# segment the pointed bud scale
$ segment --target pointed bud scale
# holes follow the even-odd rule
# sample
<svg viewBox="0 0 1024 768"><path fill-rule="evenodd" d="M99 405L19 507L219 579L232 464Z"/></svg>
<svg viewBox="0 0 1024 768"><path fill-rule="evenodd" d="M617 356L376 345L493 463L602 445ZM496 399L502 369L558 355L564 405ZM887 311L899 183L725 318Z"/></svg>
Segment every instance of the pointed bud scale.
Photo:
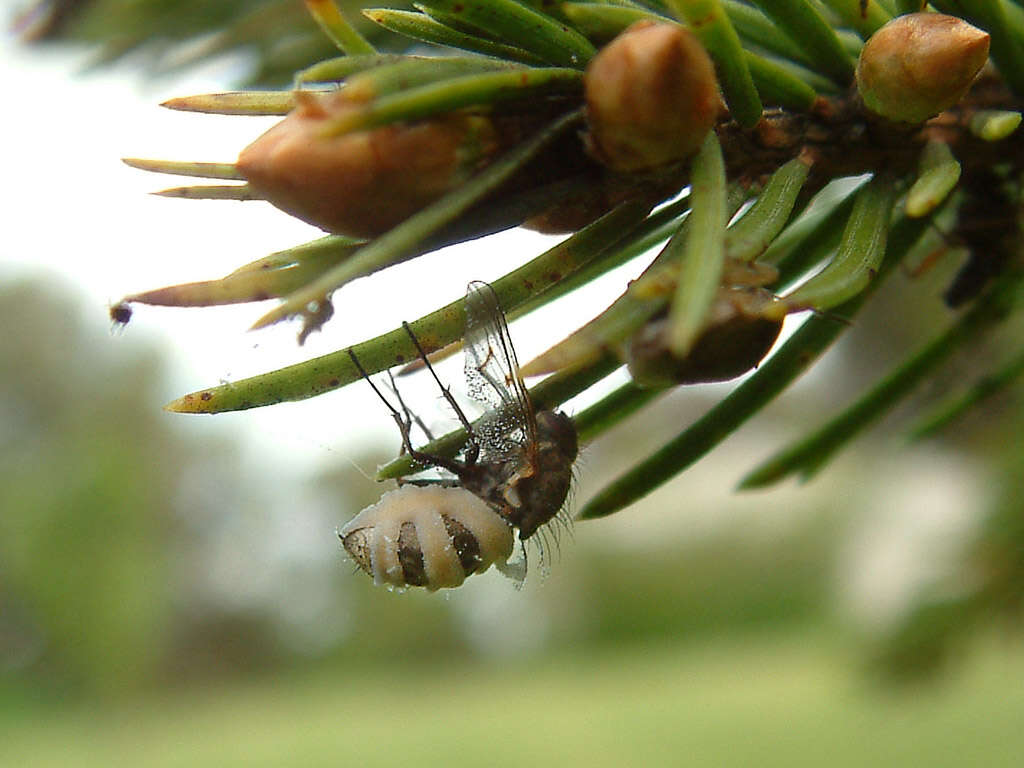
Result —
<svg viewBox="0 0 1024 768"><path fill-rule="evenodd" d="M498 150L498 136L489 118L451 114L420 122L391 124L370 130L325 137L323 128L340 115L361 108L341 91L326 97L297 93L298 108L242 151L236 169L247 179L251 188L278 208L332 233L364 238L377 237L444 195L482 167Z"/></svg>
<svg viewBox="0 0 1024 768"><path fill-rule="evenodd" d="M602 163L617 171L639 171L682 160L695 153L714 124L720 109L720 99L713 64L698 39L686 29L676 24L641 21L629 27L600 51L588 65L584 79L590 150Z"/></svg>
<svg viewBox="0 0 1024 768"><path fill-rule="evenodd" d="M969 88L987 60L990 35L955 16L926 12L901 16L889 22L875 33L862 48L856 71L856 80L860 95L867 109L882 117L895 122L920 123L957 103Z"/></svg>

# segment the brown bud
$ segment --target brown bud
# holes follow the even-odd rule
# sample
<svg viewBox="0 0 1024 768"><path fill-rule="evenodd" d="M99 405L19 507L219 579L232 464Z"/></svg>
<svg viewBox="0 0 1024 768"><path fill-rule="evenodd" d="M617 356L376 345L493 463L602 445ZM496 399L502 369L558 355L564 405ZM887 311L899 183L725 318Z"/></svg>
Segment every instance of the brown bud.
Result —
<svg viewBox="0 0 1024 768"><path fill-rule="evenodd" d="M588 65L584 79L590 149L602 163L617 171L639 171L682 160L696 152L716 120L721 105L713 65L702 45L692 33L676 24L641 21L629 27L600 51Z"/></svg>
<svg viewBox="0 0 1024 768"><path fill-rule="evenodd" d="M236 166L252 187L276 207L332 233L369 238L382 234L451 190L487 162L498 150L497 135L489 118L452 114L412 124L395 124L328 137L323 132L331 119L359 107L341 92L323 98L304 93L294 111L241 152Z"/></svg>
<svg viewBox="0 0 1024 768"><path fill-rule="evenodd" d="M920 123L957 103L967 91L988 58L990 35L957 17L938 13L922 12L897 17L876 31L862 48L856 71L856 80L860 95L867 109L882 117L895 122Z"/></svg>
<svg viewBox="0 0 1024 768"><path fill-rule="evenodd" d="M677 358L670 352L667 339L668 325L667 314L660 315L648 323L630 339L625 350L625 359L634 382L640 386L653 388L689 384L725 381L739 376L757 366L774 344L781 330L782 321L765 319L758 313L772 301L771 294L763 288L729 287L720 289L703 331L685 357Z"/></svg>

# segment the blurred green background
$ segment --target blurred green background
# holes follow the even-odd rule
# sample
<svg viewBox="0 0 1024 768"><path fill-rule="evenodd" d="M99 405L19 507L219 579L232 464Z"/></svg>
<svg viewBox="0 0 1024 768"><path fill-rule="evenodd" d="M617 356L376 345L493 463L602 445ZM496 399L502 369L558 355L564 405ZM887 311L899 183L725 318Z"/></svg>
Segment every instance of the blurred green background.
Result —
<svg viewBox="0 0 1024 768"><path fill-rule="evenodd" d="M141 334L113 335L104 314L61 278L4 270L0 284L0 665L0 766L413 765L656 765L1019 766L1024 758L1024 657L1018 626L1024 587L1024 457L1019 390L1007 392L938 440L908 447L902 434L911 415L897 413L809 485L746 495L730 490L752 465L852 396L946 320L939 296L958 265L944 264L920 277L898 275L815 373L694 469L635 507L606 520L580 524L519 592L493 572L444 595L380 591L343 559L333 531L382 490L358 471L393 456L396 438L384 418L380 445L341 445L344 454L303 476L252 455L232 433L160 412L159 405L180 393L170 381L170 358ZM264 41L247 78L267 81L327 53L304 46L319 38L298 3L198 4L220 10L201 24L180 5L97 1L81 27L52 27L72 41L105 40L102 57L124 56L145 44L162 70L231 48L241 39ZM728 389L701 387L666 396L583 451L578 485L581 498L702 413ZM982 348L972 349L921 400L936 396L1014 350L1022 328L1012 322ZM101 35L104 7L129 21L121 38ZM264 31L287 17L291 45L271 45ZM227 33L209 31L244 6L256 7ZM173 7L166 42L147 38ZM342 419L323 405L329 430Z"/></svg>
<svg viewBox="0 0 1024 768"><path fill-rule="evenodd" d="M167 396L162 356L136 340L111 336L104 320L55 279L7 281L0 290L3 439L0 446L0 764L100 766L122 761L154 766L487 764L650 765L1018 765L1024 750L1024 656L1017 635L996 618L1021 593L1019 583L987 579L965 559L984 541L1010 576L1021 538L1019 504L1003 507L985 489L988 469L948 450L913 459L891 450L882 462L860 453L810 486L754 496L729 495L729 482L786 422L783 415L636 508L606 521L582 524L521 592L492 572L446 595L379 590L342 558L331 530L380 492L347 461L306 480L284 477L275 486L225 437L199 436L156 408ZM587 447L580 484L613 468L638 434L646 441L702 409L700 395L667 399L639 417L630 430ZM388 454L385 447L354 459L369 467Z"/></svg>

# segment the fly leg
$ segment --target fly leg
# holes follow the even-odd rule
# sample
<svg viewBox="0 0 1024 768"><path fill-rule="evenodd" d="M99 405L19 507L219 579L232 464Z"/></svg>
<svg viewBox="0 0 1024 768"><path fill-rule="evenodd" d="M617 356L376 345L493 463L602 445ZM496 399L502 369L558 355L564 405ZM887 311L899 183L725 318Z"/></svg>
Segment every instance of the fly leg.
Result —
<svg viewBox="0 0 1024 768"><path fill-rule="evenodd" d="M404 421L411 430L411 426L414 422L424 434L428 441L432 441L434 437L431 431L419 416L408 407L404 401L396 384L394 377L389 369L387 373L389 381L389 388L396 398L399 404L399 407L404 416Z"/></svg>
<svg viewBox="0 0 1024 768"><path fill-rule="evenodd" d="M411 339L424 363L447 401L454 411L460 423L466 431L468 438L468 447L466 453L465 463L469 465L475 464L479 456L480 446L471 424L452 394L449 388L443 384L436 373L420 343L408 323L403 321L403 326Z"/></svg>
<svg viewBox="0 0 1024 768"><path fill-rule="evenodd" d="M412 421L410 413L399 396L399 402L404 412L399 412L383 394L369 376L360 362L353 349L349 348L348 352L351 360L363 379L368 383L373 391L389 410L399 429L402 440L402 453L408 452L411 456L417 452L411 446L410 433Z"/></svg>
<svg viewBox="0 0 1024 768"><path fill-rule="evenodd" d="M403 451L408 453L414 461L425 466L439 466L450 471L458 476L465 472L466 466L461 462L430 454L417 450L412 446L410 435L412 416L399 397L404 413L395 408L371 379L358 359L353 349L349 348L348 353L355 367L388 409L400 431L402 439Z"/></svg>
<svg viewBox="0 0 1024 768"><path fill-rule="evenodd" d="M388 378L388 386L398 402L400 411L403 415L403 423L406 431L410 431L413 422L419 427L428 441L432 441L434 437L431 431L417 414L410 409L404 401L398 388L390 368L387 372ZM415 485L442 484L448 481L440 480L422 480L410 482ZM407 454L405 437L403 437L399 455ZM396 482L401 486L409 482L402 478L396 478Z"/></svg>

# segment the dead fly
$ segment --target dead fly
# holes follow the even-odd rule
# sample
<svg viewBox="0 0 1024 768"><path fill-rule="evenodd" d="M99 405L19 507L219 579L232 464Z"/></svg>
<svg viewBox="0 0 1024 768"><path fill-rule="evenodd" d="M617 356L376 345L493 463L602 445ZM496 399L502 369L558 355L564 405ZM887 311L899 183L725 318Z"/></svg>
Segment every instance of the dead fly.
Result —
<svg viewBox="0 0 1024 768"><path fill-rule="evenodd" d="M465 577L494 566L515 577L515 566L507 562L513 548L512 528L518 529L520 541L526 541L559 513L568 494L578 448L576 430L567 415L549 410L535 412L521 376L503 312L494 290L486 283L471 282L466 295L465 370L470 395L487 407L483 417L472 425L447 388L441 382L408 324L404 324L420 356L469 436L461 460L425 453L413 447L409 434L414 420L395 389L400 408L394 407L366 374L354 352L350 350L352 361L387 406L401 432L403 450L422 465L449 471L454 477L450 482L412 481L361 512L338 532L342 542L359 566L378 582L399 586L424 586L431 590L461 584ZM457 561L460 572L451 570Z"/></svg>
<svg viewBox="0 0 1024 768"><path fill-rule="evenodd" d="M132 309L130 305L123 301L110 306L109 311L109 315L114 327L122 327L128 324L132 316Z"/></svg>

